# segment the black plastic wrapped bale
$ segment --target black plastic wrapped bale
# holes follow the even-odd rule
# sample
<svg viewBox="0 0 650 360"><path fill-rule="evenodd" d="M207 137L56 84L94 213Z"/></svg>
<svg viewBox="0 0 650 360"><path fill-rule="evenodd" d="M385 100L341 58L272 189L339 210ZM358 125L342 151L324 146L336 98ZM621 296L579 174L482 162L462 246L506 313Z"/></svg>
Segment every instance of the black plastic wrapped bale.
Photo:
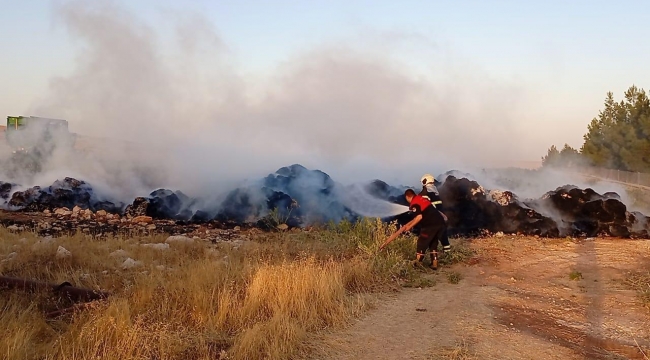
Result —
<svg viewBox="0 0 650 360"><path fill-rule="evenodd" d="M295 164L288 167L284 167L277 170L275 174L271 174L264 179L264 189L267 189L267 196L273 196L273 192L281 192L288 195L295 203L292 213L297 218L299 218L301 223L314 223L332 221L338 222L345 217L346 209L338 200L336 192L336 185L329 175L319 170L310 170L298 164Z"/></svg>
<svg viewBox="0 0 650 360"><path fill-rule="evenodd" d="M630 227L631 235L636 238L648 238L650 234L650 218L639 212L635 211L627 214L627 221Z"/></svg>
<svg viewBox="0 0 650 360"><path fill-rule="evenodd" d="M201 210L197 210L192 216L190 220L191 222L196 223L202 223L209 222L214 216L210 213L206 211Z"/></svg>
<svg viewBox="0 0 650 360"><path fill-rule="evenodd" d="M458 179L453 176L448 176L439 190L445 209L445 214L448 218L448 231L449 235L465 235L476 234L485 229L490 229L494 223L501 221L496 217L499 212L495 207L487 210L486 205L488 201L485 196L485 191L477 182L468 180L467 178Z"/></svg>
<svg viewBox="0 0 650 360"><path fill-rule="evenodd" d="M282 168L264 178L259 185L252 185L246 188L237 189L231 192L223 203L216 219L223 220L232 220L244 223L263 217L271 211L277 211L277 215L290 226L298 226L308 224L325 223L331 221L337 222L346 219L356 219L356 215L340 202L339 186L324 172L317 170L310 170L300 165L294 165Z"/></svg>
<svg viewBox="0 0 650 360"><path fill-rule="evenodd" d="M38 186L22 191L15 192L9 202L10 205L19 208L24 211L42 211L48 209L63 208L61 207L72 208L77 206L83 209L90 209L93 196L93 190L89 185L82 181L67 177L63 180L57 180L51 186L44 188Z"/></svg>
<svg viewBox="0 0 650 360"><path fill-rule="evenodd" d="M600 194L589 188L581 189L571 185L562 186L537 199L519 199L512 191L486 190L468 174L452 171L436 178L444 182L438 187L447 217L450 235L472 236L488 231L553 237L560 236L586 236L647 237L650 231L648 217L640 213L628 212L619 195L613 192ZM204 222L215 220L230 224L255 224L260 220L268 222L270 214L291 227L346 220L353 221L361 217L343 205L347 191L355 191L355 185L348 188L337 183L326 173L296 165L286 166L250 185L231 191L222 202L207 204L208 200L190 198L179 191L159 189L144 197L137 197L122 213L132 217L147 215L159 219L169 219L181 222ZM87 183L71 178L66 178L45 188L35 187L22 191L15 191L15 185L0 182L0 203L24 211L39 211L64 207L71 209L76 206L94 211L121 212L125 204L98 197ZM395 187L378 179L365 184L363 190L379 199L402 205L408 205L403 195L406 187ZM412 215L408 212L381 220L396 221L403 225L412 219ZM413 190L420 192L420 185L416 185Z"/></svg>
<svg viewBox="0 0 650 360"><path fill-rule="evenodd" d="M486 230L493 232L516 233L549 237L558 236L559 232L555 221L532 208L519 200L511 191L487 191L475 181L465 178L459 179L451 175L446 177L445 181L439 190L445 209L445 213L449 219L448 230L451 235L474 235Z"/></svg>
<svg viewBox="0 0 650 360"><path fill-rule="evenodd" d="M14 188L15 184L0 181L0 200L7 201L9 198L13 188Z"/></svg>
<svg viewBox="0 0 650 360"><path fill-rule="evenodd" d="M18 191L13 193L9 202L10 206L18 208L25 211L40 211L41 204L37 203L37 201L41 193L41 188L37 186L31 188L24 191Z"/></svg>
<svg viewBox="0 0 650 360"><path fill-rule="evenodd" d="M193 213L188 207L193 204L194 200L190 198L180 191L173 192L173 191L165 189L159 189L150 193L148 200L147 215L155 219L191 220Z"/></svg>
<svg viewBox="0 0 650 360"><path fill-rule="evenodd" d="M121 212L124 207L124 204L120 203L116 204L114 202L108 201L98 201L91 203L90 209L94 212L96 212L102 210L107 212L108 213L116 214Z"/></svg>
<svg viewBox="0 0 650 360"><path fill-rule="evenodd" d="M484 205L491 214L491 218L495 220L492 228L487 229L491 231L510 233L519 233L529 235L537 235L545 237L554 237L559 235L559 230L557 225L554 220L540 213L523 202L513 193L510 191L491 190L485 197L493 203ZM497 212L493 212L495 204Z"/></svg>
<svg viewBox="0 0 650 360"><path fill-rule="evenodd" d="M628 238L642 230L635 231L635 226L631 220L626 207L620 200L618 194L611 192L600 195L592 189L580 189L574 186L565 186L547 193L540 199L531 201L529 205L543 212L553 213L559 222L560 236L610 236Z"/></svg>
<svg viewBox="0 0 650 360"><path fill-rule="evenodd" d="M267 187L264 187L258 190L254 188L241 189L237 189L230 193L226 199L222 204L221 209L216 218L221 221L229 222L242 223L240 224L255 222L262 228L270 228L272 221L268 217L272 212L275 217L274 221L286 223L291 226L298 226L301 209L298 206L297 202L288 195L280 191L275 191Z"/></svg>
<svg viewBox="0 0 650 360"><path fill-rule="evenodd" d="M365 185L363 189L369 194L377 198L397 204L405 206L409 205L404 196L405 191L409 187L397 187L389 185L383 181L376 179ZM417 190L416 193L420 191L417 189L413 190Z"/></svg>
<svg viewBox="0 0 650 360"><path fill-rule="evenodd" d="M222 203L221 205L221 209L215 218L220 221L231 221L237 223L242 223L254 221L267 207L266 201L261 192L253 188L240 188L230 192Z"/></svg>
<svg viewBox="0 0 650 360"><path fill-rule="evenodd" d="M182 201L178 195L170 190L164 189L159 189L150 193L148 201L149 201L147 209L147 215L153 218L168 219L173 219L181 211Z"/></svg>

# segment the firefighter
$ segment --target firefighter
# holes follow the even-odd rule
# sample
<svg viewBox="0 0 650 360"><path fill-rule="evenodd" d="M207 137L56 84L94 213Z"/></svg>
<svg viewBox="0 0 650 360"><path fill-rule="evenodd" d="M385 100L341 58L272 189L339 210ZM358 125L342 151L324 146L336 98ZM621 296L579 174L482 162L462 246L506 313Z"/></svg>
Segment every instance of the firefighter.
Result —
<svg viewBox="0 0 650 360"><path fill-rule="evenodd" d="M448 217L444 214L442 200L439 194L439 192L435 184L435 179L433 175L429 174L422 175L421 182L423 186L422 190L419 195L429 200L434 207L441 213L445 221L446 225L448 225ZM445 226L443 233L441 233L440 241L443 247L443 252L446 253L451 250L451 246L449 240L447 232L447 226Z"/></svg>
<svg viewBox="0 0 650 360"><path fill-rule="evenodd" d="M429 200L415 193L412 189L407 189L404 195L409 205L409 209L415 216L413 220L401 227L393 234L380 246L380 251L384 248L398 237L402 233L410 230L415 226L419 224L421 228L417 242L416 259L415 265L422 262L426 252L429 251L431 262L431 269L436 270L438 266L438 254L437 252L438 242L441 237L441 233L445 232L446 224L441 212L438 211Z"/></svg>

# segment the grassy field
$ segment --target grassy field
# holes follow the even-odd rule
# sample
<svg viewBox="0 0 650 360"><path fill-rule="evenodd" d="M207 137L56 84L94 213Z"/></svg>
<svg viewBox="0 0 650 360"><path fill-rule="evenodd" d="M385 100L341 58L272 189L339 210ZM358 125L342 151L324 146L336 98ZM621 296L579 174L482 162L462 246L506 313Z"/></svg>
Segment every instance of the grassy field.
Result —
<svg viewBox="0 0 650 360"><path fill-rule="evenodd" d="M171 243L169 248L142 245L165 242L165 237L94 240L79 236L44 240L32 234L14 234L0 228L0 274L55 283L70 282L75 286L109 291L111 295L107 301L97 302L80 311L53 319L46 319L44 312L67 306L46 296L4 291L0 293L0 333L5 334L0 341L0 352L7 359L247 359L257 358L284 359L304 354L304 344L310 335L326 329L343 327L372 304L373 293L393 291L411 283L417 283L419 276L408 260L414 257L414 238L403 238L391 245L389 250L378 254L377 249L391 228L378 222L367 220L356 224L345 223L334 228L308 232L246 233L246 241L214 244L198 240L191 243ZM71 256L56 257L59 245L69 251ZM136 266L125 267L130 262Z"/></svg>

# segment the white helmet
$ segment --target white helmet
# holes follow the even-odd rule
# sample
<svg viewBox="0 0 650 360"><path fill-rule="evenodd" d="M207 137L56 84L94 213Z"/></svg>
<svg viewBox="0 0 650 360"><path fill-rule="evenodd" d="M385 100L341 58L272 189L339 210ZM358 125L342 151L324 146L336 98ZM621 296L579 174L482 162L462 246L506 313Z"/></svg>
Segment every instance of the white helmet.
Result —
<svg viewBox="0 0 650 360"><path fill-rule="evenodd" d="M429 174L426 174L422 176L421 181L423 185L430 184L434 183L435 179L433 175Z"/></svg>

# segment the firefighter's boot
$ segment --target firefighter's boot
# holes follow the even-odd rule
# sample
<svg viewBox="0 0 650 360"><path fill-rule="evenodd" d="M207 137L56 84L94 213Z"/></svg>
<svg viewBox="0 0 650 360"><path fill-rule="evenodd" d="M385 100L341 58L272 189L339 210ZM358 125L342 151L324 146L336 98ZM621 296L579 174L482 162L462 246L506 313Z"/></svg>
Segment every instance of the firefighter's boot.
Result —
<svg viewBox="0 0 650 360"><path fill-rule="evenodd" d="M431 269L436 270L437 270L438 266L438 255L437 251L434 251L430 253L431 263Z"/></svg>
<svg viewBox="0 0 650 360"><path fill-rule="evenodd" d="M413 267L418 268L418 267L422 267L422 260L423 262L424 254L422 253L417 253L416 256L416 260L413 261Z"/></svg>

